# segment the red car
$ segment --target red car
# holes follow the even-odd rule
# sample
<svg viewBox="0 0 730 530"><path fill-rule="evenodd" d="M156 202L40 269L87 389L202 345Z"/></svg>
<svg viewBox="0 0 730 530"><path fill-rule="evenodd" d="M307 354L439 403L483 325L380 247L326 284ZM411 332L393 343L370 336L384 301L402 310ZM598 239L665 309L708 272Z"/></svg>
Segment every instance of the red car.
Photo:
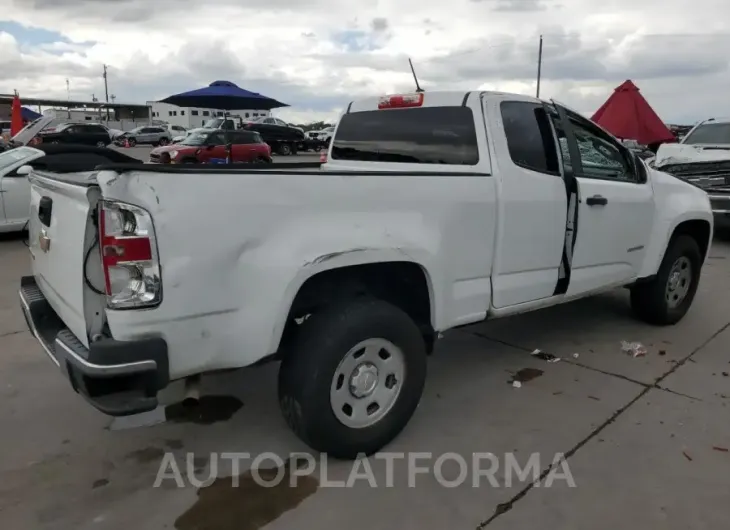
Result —
<svg viewBox="0 0 730 530"><path fill-rule="evenodd" d="M226 150L226 139L231 145L232 163L272 163L270 146L266 144L258 133L251 131L228 131L227 135L221 130L206 130L192 133L179 143L156 148L151 151L149 161L153 163L170 164L191 164L220 163L225 161L227 155Z"/></svg>

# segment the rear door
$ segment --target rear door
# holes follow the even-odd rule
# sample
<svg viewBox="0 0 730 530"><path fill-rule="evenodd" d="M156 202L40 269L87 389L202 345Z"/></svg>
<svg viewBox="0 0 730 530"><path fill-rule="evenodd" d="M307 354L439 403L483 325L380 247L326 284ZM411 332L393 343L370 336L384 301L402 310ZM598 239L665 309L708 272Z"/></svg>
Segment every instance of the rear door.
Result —
<svg viewBox="0 0 730 530"><path fill-rule="evenodd" d="M492 129L489 134L495 150L501 176L501 205L500 220L497 226L497 246L492 277L493 295L493 306L498 309L551 297L564 289L565 275L561 267L567 223L568 197L558 158L557 141L547 112L542 104L530 98L498 98L491 96L483 100L487 122Z"/></svg>
<svg viewBox="0 0 730 530"><path fill-rule="evenodd" d="M561 155L567 173L574 176L577 198L577 217L574 229L570 277L567 295L576 295L631 281L638 275L644 256L654 214L653 192L644 169L617 140L590 121L559 105L555 106L561 120L555 123L561 146Z"/></svg>

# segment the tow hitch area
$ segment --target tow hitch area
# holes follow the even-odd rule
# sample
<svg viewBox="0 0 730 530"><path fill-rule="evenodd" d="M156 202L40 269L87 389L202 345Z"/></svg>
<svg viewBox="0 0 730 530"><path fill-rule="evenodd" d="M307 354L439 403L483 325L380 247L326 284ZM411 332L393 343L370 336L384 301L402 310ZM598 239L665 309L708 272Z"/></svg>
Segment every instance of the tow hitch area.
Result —
<svg viewBox="0 0 730 530"><path fill-rule="evenodd" d="M19 294L21 307L30 330L53 363L67 376L74 390L83 396L100 411L113 416L123 416L153 410L158 404L157 393L168 385L169 379L167 344L162 338L148 338L132 341L117 341L111 338L102 338L91 343L88 349L63 323L46 299L33 276L22 277Z"/></svg>

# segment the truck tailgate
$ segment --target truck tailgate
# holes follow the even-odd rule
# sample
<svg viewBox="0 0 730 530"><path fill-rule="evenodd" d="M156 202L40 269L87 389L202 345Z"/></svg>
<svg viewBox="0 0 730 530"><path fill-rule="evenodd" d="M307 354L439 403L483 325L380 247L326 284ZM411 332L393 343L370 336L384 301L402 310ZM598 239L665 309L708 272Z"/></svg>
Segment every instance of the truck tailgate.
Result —
<svg viewBox="0 0 730 530"><path fill-rule="evenodd" d="M85 346L89 345L84 307L84 296L85 290L84 269L87 227L91 222L89 218L90 198L95 182L89 179L90 173L65 175L64 181L44 177L42 172L35 172L31 177L31 202L29 228L29 246L32 259L32 271L38 285L50 305L67 327Z"/></svg>

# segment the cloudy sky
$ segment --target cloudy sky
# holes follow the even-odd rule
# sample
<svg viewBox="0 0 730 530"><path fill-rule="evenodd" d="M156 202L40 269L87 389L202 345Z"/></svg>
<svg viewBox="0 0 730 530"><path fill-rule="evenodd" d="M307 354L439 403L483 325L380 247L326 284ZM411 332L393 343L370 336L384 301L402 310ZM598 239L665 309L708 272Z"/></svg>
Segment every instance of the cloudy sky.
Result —
<svg viewBox="0 0 730 530"><path fill-rule="evenodd" d="M411 56L424 89L492 89L534 94L539 35L544 34L542 97L557 99L590 115L618 84L631 77L666 123L689 123L712 116L730 115L729 0L369 0L197 0L0 0L0 94L18 89L22 95L66 98L66 78L70 81L71 97L90 101L92 94L103 100L102 64L108 64L110 90L120 102L144 102L225 79L291 104L277 114L294 122L334 118L348 101L362 96L413 90L407 59Z"/></svg>

